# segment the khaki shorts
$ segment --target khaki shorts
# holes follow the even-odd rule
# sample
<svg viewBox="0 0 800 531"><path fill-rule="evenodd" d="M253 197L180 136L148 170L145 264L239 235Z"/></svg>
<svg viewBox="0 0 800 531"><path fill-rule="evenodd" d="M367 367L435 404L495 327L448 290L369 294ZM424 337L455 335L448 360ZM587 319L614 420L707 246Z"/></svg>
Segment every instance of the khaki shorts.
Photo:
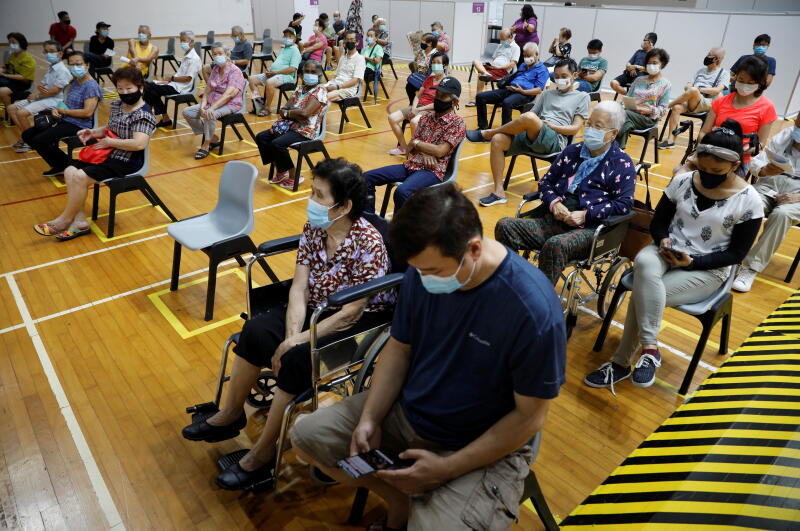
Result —
<svg viewBox="0 0 800 531"><path fill-rule="evenodd" d="M355 97L358 91L358 85L352 87L336 90L332 90L328 93L328 97L330 98L338 96L339 99L344 99L348 98ZM326 86L333 86L329 82Z"/></svg>
<svg viewBox="0 0 800 531"><path fill-rule="evenodd" d="M528 445L521 449L485 467L474 470L433 490L420 495L411 495L408 531L462 531L470 530L493 531L507 530L518 516L524 481L529 472L533 452ZM299 416L291 431L292 443L324 465L334 468L339 460L348 456L352 434L359 420L367 396L366 392L345 399L330 407L322 408L311 414ZM380 448L393 453L399 453L410 448L425 449L444 456L451 453L438 444L420 437L409 423L399 403L395 403L381 425L382 437Z"/></svg>
<svg viewBox="0 0 800 531"><path fill-rule="evenodd" d="M698 104L695 109L689 111L693 113L698 113L707 112L711 110L712 106L712 100L706 97L700 97Z"/></svg>
<svg viewBox="0 0 800 531"><path fill-rule="evenodd" d="M14 105L19 109L26 109L31 115L35 115L40 112L50 110L56 107L59 103L63 101L63 98L51 97L32 101L26 99L15 102Z"/></svg>

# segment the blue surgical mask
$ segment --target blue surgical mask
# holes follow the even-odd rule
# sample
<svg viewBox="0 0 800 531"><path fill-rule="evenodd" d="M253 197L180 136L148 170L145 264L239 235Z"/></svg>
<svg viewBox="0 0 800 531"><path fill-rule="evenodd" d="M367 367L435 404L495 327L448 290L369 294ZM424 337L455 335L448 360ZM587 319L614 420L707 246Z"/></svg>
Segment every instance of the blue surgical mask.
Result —
<svg viewBox="0 0 800 531"><path fill-rule="evenodd" d="M54 52L50 52L46 54L46 58L49 63L54 64L60 61L58 54Z"/></svg>
<svg viewBox="0 0 800 531"><path fill-rule="evenodd" d="M303 73L303 85L314 86L319 83L319 75L312 73Z"/></svg>
<svg viewBox="0 0 800 531"><path fill-rule="evenodd" d="M588 59L593 61L598 59L599 58L599 54L588 54L587 57Z"/></svg>
<svg viewBox="0 0 800 531"><path fill-rule="evenodd" d="M435 75L440 75L444 73L444 66L441 64L431 64L431 72Z"/></svg>
<svg viewBox="0 0 800 531"><path fill-rule="evenodd" d="M589 150L596 150L602 148L606 144L605 140L606 130L596 128L587 126L584 130L584 143Z"/></svg>
<svg viewBox="0 0 800 531"><path fill-rule="evenodd" d="M101 29L100 31L100 35L104 37L108 37L109 33L109 30L107 29Z"/></svg>
<svg viewBox="0 0 800 531"><path fill-rule="evenodd" d="M795 142L800 143L800 127L795 126L791 134L792 140Z"/></svg>
<svg viewBox="0 0 800 531"><path fill-rule="evenodd" d="M237 36L232 36L232 38L233 42L238 44L240 42L240 38Z"/></svg>
<svg viewBox="0 0 800 531"><path fill-rule="evenodd" d="M754 53L758 55L763 55L767 52L768 46L764 46L760 45L754 47Z"/></svg>
<svg viewBox="0 0 800 531"><path fill-rule="evenodd" d="M20 50L20 45L15 43L11 43L9 46L11 51L14 52L16 52Z"/></svg>
<svg viewBox="0 0 800 531"><path fill-rule="evenodd" d="M456 271L451 275L446 277L442 277L435 275L424 275L417 269L420 276L420 280L424 288L431 294L449 294L456 291L468 283L471 279L474 273L477 262L474 262L472 271L467 281L461 282L457 279L457 275L463 265L466 254L462 258Z"/></svg>
<svg viewBox="0 0 800 531"><path fill-rule="evenodd" d="M284 45L288 47L294 44L294 39L290 38L284 38L283 41Z"/></svg>
<svg viewBox="0 0 800 531"><path fill-rule="evenodd" d="M438 30L434 30L433 32L432 30L432 34L437 37L441 34L440 33Z"/></svg>
<svg viewBox="0 0 800 531"><path fill-rule="evenodd" d="M147 34L141 33L139 33L138 36L139 41L141 42L145 42L149 39L148 38Z"/></svg>
<svg viewBox="0 0 800 531"><path fill-rule="evenodd" d="M367 37L367 43L368 45L372 45L375 41L375 39L371 37Z"/></svg>
<svg viewBox="0 0 800 531"><path fill-rule="evenodd" d="M86 69L85 66L81 65L74 65L69 67L69 69L71 73L76 79L80 79L84 77L86 73Z"/></svg>
<svg viewBox="0 0 800 531"><path fill-rule="evenodd" d="M344 216L344 214L332 220L329 219L329 210L337 205L334 205L327 207L309 198L307 206L307 215L309 223L312 227L324 230L328 228L337 220Z"/></svg>
<svg viewBox="0 0 800 531"><path fill-rule="evenodd" d="M379 30L382 31L386 31L386 26L387 25L383 24L379 26Z"/></svg>
<svg viewBox="0 0 800 531"><path fill-rule="evenodd" d="M224 55L218 55L213 57L213 59L216 65L221 66L225 65L227 61L227 57Z"/></svg>
<svg viewBox="0 0 800 531"><path fill-rule="evenodd" d="M190 46L189 43L185 42L181 42L181 48L184 52L188 52L190 50Z"/></svg>

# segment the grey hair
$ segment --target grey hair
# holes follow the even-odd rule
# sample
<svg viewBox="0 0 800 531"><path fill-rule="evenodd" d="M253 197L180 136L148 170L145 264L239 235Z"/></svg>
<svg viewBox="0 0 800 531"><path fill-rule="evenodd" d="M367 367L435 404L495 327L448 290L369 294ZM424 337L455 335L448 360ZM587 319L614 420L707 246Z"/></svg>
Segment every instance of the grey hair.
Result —
<svg viewBox="0 0 800 531"><path fill-rule="evenodd" d="M536 43L532 42L529 42L524 45L523 49L523 53L529 51L534 50L538 55L539 51L539 47Z"/></svg>
<svg viewBox="0 0 800 531"><path fill-rule="evenodd" d="M314 66L317 74L323 73L322 72L322 64L316 60L310 59L304 63L304 68L306 66L305 65L309 65Z"/></svg>
<svg viewBox="0 0 800 531"><path fill-rule="evenodd" d="M611 117L613 128L620 131L626 119L626 114L622 105L616 101L606 100L598 103L594 108L592 112L600 111L606 113Z"/></svg>
<svg viewBox="0 0 800 531"><path fill-rule="evenodd" d="M377 20L376 18L376 23L381 24L386 24L386 19L381 17L380 16Z"/></svg>
<svg viewBox="0 0 800 531"><path fill-rule="evenodd" d="M59 42L52 40L47 40L43 42L43 48L47 46L51 46L55 47L56 51L62 51L62 46Z"/></svg>
<svg viewBox="0 0 800 531"><path fill-rule="evenodd" d="M216 42L212 44L210 49L213 51L215 49L222 49L227 57L228 56L230 55L230 49L222 43L220 42Z"/></svg>
<svg viewBox="0 0 800 531"><path fill-rule="evenodd" d="M189 30L185 30L180 32L179 36L181 37L185 37L192 41L196 40L195 39L195 35L193 31Z"/></svg>
<svg viewBox="0 0 800 531"><path fill-rule="evenodd" d="M232 26L232 31L243 35L244 31L242 27L238 25Z"/></svg>

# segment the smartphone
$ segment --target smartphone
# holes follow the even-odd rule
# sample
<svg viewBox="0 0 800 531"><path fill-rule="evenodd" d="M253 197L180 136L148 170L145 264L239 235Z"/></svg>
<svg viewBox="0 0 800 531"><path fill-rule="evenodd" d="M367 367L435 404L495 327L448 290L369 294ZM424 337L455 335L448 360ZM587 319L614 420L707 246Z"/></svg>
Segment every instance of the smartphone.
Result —
<svg viewBox="0 0 800 531"><path fill-rule="evenodd" d="M638 108L635 97L623 96L622 99L624 107L627 110L635 110Z"/></svg>
<svg viewBox="0 0 800 531"><path fill-rule="evenodd" d="M373 450L343 459L338 462L338 466L350 476L355 479L371 474L379 470L393 470L410 467L415 460L401 459L397 456L381 450L373 449Z"/></svg>
<svg viewBox="0 0 800 531"><path fill-rule="evenodd" d="M672 256L674 258L678 260L682 259L682 254L681 252L669 247L662 247L662 249Z"/></svg>

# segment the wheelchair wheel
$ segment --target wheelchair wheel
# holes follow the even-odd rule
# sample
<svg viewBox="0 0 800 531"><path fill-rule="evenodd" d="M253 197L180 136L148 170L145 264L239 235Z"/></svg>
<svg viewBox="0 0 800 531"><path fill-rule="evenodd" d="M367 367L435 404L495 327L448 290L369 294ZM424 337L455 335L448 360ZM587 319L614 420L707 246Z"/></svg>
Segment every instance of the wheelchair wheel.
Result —
<svg viewBox="0 0 800 531"><path fill-rule="evenodd" d="M610 312L613 314L617 308L610 308L611 301L622 276L632 265L630 259L623 257L618 257L605 275L599 290L597 302L597 310L601 319L605 318L606 314ZM626 291L618 301L618 306L621 305L627 295Z"/></svg>
<svg viewBox="0 0 800 531"><path fill-rule="evenodd" d="M274 394L274 389L277 383L276 378L270 369L261 373L258 378L254 387L250 392L246 400L249 405L258 409L269 409L271 405Z"/></svg>

